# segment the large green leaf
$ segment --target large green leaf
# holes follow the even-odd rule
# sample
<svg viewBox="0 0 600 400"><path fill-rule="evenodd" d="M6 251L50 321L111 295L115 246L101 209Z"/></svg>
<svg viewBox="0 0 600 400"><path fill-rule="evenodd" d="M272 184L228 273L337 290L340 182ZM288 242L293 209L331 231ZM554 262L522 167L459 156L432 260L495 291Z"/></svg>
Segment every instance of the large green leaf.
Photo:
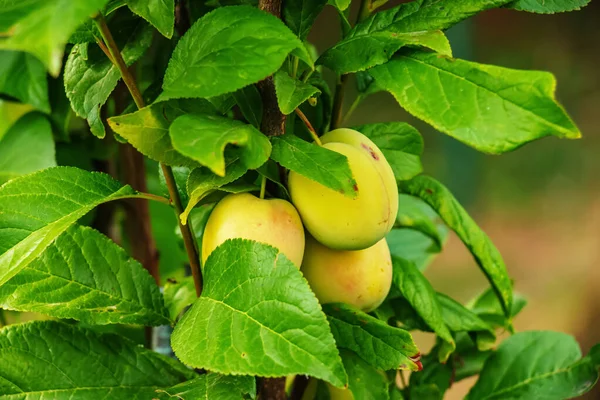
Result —
<svg viewBox="0 0 600 400"><path fill-rule="evenodd" d="M211 194L216 190L223 186L231 183L242 176L248 169L239 160L228 163L226 170L226 174L223 176L216 175L206 167L195 168L190 175L186 184L188 194L190 199L186 208L180 217L183 224L185 224L192 209L207 196Z"/></svg>
<svg viewBox="0 0 600 400"><path fill-rule="evenodd" d="M211 97L230 92L259 81L274 73L282 64L289 53L296 49L306 51L302 43L282 22L274 16L250 6L234 6L219 8L209 13L195 23L180 41L174 51L164 78L163 88L165 92L162 98L170 98Z"/></svg>
<svg viewBox="0 0 600 400"><path fill-rule="evenodd" d="M100 110L116 86L121 77L119 70L107 57L95 43L82 43L74 46L70 53L65 66L64 78L65 90L74 111L80 116L87 119L93 134L101 139L105 136L105 129L100 117ZM138 18L134 20L128 17L115 19L118 24L110 25L116 27L115 34L122 49L121 53L126 64L130 65L142 56L152 42L152 30L147 23Z"/></svg>
<svg viewBox="0 0 600 400"><path fill-rule="evenodd" d="M169 127L176 118L187 113L216 113L214 106L204 99L182 99L152 104L133 113L109 118L108 122L111 128L135 147L138 151L152 159L168 165L177 166L197 167L199 163L177 152L173 147L169 133Z"/></svg>
<svg viewBox="0 0 600 400"><path fill-rule="evenodd" d="M450 330L454 332L468 332L473 333L479 350L483 351L488 350L494 346L496 338L493 328L475 314L453 299L441 293L437 293L437 300L440 305L444 321Z"/></svg>
<svg viewBox="0 0 600 400"><path fill-rule="evenodd" d="M171 386L194 377L194 373L176 361L146 349L116 334L100 334L76 326L54 321L39 321L8 326L0 330L0 351L2 358L0 365L0 396L6 400L29 399L94 399L133 400L152 399L157 389Z"/></svg>
<svg viewBox="0 0 600 400"><path fill-rule="evenodd" d="M438 219L437 214L431 215L429 206L419 199L405 194L399 194L399 207L394 228L406 228L415 230L422 233L432 239L435 247L431 250L441 251L444 240L438 228L436 219Z"/></svg>
<svg viewBox="0 0 600 400"><path fill-rule="evenodd" d="M9 32L9 34L0 40L0 48L12 50L17 50L29 52L41 60L53 76L58 76L61 68L64 48L69 38L76 28L106 4L108 0L33 0L18 2L14 0L0 0L0 31Z"/></svg>
<svg viewBox="0 0 600 400"><path fill-rule="evenodd" d="M369 364L378 369L387 370L405 369L417 371L421 369L420 360L420 353L409 332L389 325L378 319L344 304L324 304L323 308L328 317L337 346L354 352Z"/></svg>
<svg viewBox="0 0 600 400"><path fill-rule="evenodd" d="M11 101L4 100L0 98L0 141L13 125L15 123L24 115L35 109L29 104L24 104Z"/></svg>
<svg viewBox="0 0 600 400"><path fill-rule="evenodd" d="M302 274L285 256L276 249L267 245L246 240L236 239L226 241L211 253L203 269L203 274L205 286L201 296L176 326L172 338L172 345L177 357L188 365L226 374L242 374L264 376L284 376L294 374L307 374L326 380L339 387L345 386L347 379L325 316Z"/></svg>
<svg viewBox="0 0 600 400"><path fill-rule="evenodd" d="M4 51L0 50L0 93L4 93L17 99L24 103L29 104L37 109L46 113L50 113L50 107L48 99L48 88L45 69L42 63L30 54L16 51Z"/></svg>
<svg viewBox="0 0 600 400"><path fill-rule="evenodd" d="M129 186L123 186L108 175L86 171L71 167L55 167L11 180L0 187L0 251L0 287L34 260L59 236L70 226L99 204L113 200L144 196L137 193Z"/></svg>
<svg viewBox="0 0 600 400"><path fill-rule="evenodd" d="M156 27L159 32L167 38L171 38L173 34L175 19L174 0L127 0L127 5L131 11L140 16Z"/></svg>
<svg viewBox="0 0 600 400"><path fill-rule="evenodd" d="M93 229L76 225L68 229L61 235L36 259L0 288L0 306L6 309L37 312L60 318L76 319L91 324L103 324L114 323L152 325L168 324L170 321L158 287L148 272L122 249L109 239Z"/></svg>
<svg viewBox="0 0 600 400"><path fill-rule="evenodd" d="M598 369L600 365L600 346L593 347L590 355L581 359L581 351L575 339L571 336L563 333L547 331L532 331L518 333L505 340L494 354L487 359L479 379L466 398L470 400L503 399L532 399L557 400L577 397L588 391L598 381Z"/></svg>
<svg viewBox="0 0 600 400"><path fill-rule="evenodd" d="M271 150L271 145L267 137L253 126L239 121L223 117L211 115L196 115L188 114L176 118L171 125L169 130L173 146L178 152L196 161L200 164L207 167L216 174L220 176L225 176L225 150L228 144L238 146L237 154L241 162L249 169L255 169L261 166L269 157Z"/></svg>
<svg viewBox="0 0 600 400"><path fill-rule="evenodd" d="M447 188L433 178L421 175L409 181L399 182L400 191L420 198L432 207L444 221L448 227L454 231L469 250L494 289L500 301L506 315L509 315L512 304L512 284L502 257L487 235L480 229Z"/></svg>
<svg viewBox="0 0 600 400"><path fill-rule="evenodd" d="M371 69L370 73L375 79L378 86L390 92L402 107L415 116L427 122L437 129L478 150L489 153L498 154L513 150L531 141L549 135L573 139L581 136L577 127L554 98L555 80L551 74L545 72L516 70L441 57L434 54L419 52L408 52L395 57L387 63Z"/></svg>
<svg viewBox="0 0 600 400"><path fill-rule="evenodd" d="M506 6L517 10L543 14L551 14L579 10L589 4L591 0L517 0L510 3Z"/></svg>
<svg viewBox="0 0 600 400"><path fill-rule="evenodd" d="M293 78L289 76L287 72L280 70L274 76L274 80L277 99L279 107L282 113L287 115L291 113L303 103L310 98L321 92L318 88L309 84Z"/></svg>
<svg viewBox="0 0 600 400"><path fill-rule="evenodd" d="M188 400L208 399L223 400L239 400L248 398L252 399L256 399L256 382L254 377L248 376L229 376L208 372L195 379L185 382L164 390L157 390L158 396L157 400L165 400L169 399Z"/></svg>
<svg viewBox="0 0 600 400"><path fill-rule="evenodd" d="M389 386L386 375L382 372L376 369L352 352L347 350L342 350L340 353L346 370L348 375L348 388L352 393L354 399L367 400L389 400L388 390ZM335 392L330 395L331 399L344 398L349 398L344 396L336 397L334 393L341 389L329 389Z"/></svg>
<svg viewBox="0 0 600 400"><path fill-rule="evenodd" d="M327 3L327 0L289 0L282 3L282 18L291 31L295 33L301 40L305 40L309 33L316 18Z"/></svg>
<svg viewBox="0 0 600 400"><path fill-rule="evenodd" d="M339 73L344 73L360 71L387 62L399 48L409 45L415 45L429 48L444 55L451 56L450 46L442 31L480 11L505 4L510 0L418 0L409 3L405 3L391 9L375 13L355 26L343 39L324 53L318 61Z"/></svg>
<svg viewBox="0 0 600 400"><path fill-rule="evenodd" d="M273 148L271 158L288 169L352 198L357 196L356 184L348 163L347 158L343 155L312 143L309 143L293 135L286 134L272 139Z"/></svg>
<svg viewBox="0 0 600 400"><path fill-rule="evenodd" d="M46 168L56 166L55 151L55 147L50 124L44 117L38 114L30 114L23 117L14 125L9 130L3 138L0 138L0 184L4 183L10 179Z"/></svg>
<svg viewBox="0 0 600 400"><path fill-rule="evenodd" d="M397 257L392 257L393 269L393 282L395 286L423 320L436 334L445 343L438 355L440 361L445 361L455 348L455 343L450 331L443 318L441 308L435 292L431 285L419 270L414 263Z"/></svg>
<svg viewBox="0 0 600 400"><path fill-rule="evenodd" d="M424 148L423 138L417 130L409 124L402 122L388 122L386 123L378 123L363 125L354 128L362 133L370 139L377 145L384 155L391 167L397 180L404 180L412 178L422 172L421 156Z"/></svg>
<svg viewBox="0 0 600 400"><path fill-rule="evenodd" d="M407 33L399 32L391 26L387 26L381 29L373 29L372 21L366 20L350 31L349 35L322 54L317 62L326 66L339 74L345 74L364 70L384 63L389 60L396 51L405 46L419 46L428 48L446 56L452 56L449 42L444 33L438 30L432 31L411 32ZM378 13L374 16L382 15L384 13Z"/></svg>

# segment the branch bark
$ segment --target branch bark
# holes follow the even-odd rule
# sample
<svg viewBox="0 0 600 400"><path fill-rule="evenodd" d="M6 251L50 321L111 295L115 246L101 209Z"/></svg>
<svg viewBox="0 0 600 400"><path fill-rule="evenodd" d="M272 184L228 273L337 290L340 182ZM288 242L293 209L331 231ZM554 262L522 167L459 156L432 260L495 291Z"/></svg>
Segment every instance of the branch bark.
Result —
<svg viewBox="0 0 600 400"><path fill-rule="evenodd" d="M285 389L286 378L263 378L260 382L258 397L261 400L287 400Z"/></svg>
<svg viewBox="0 0 600 400"><path fill-rule="evenodd" d="M268 136L279 136L284 134L285 128L286 115L282 114L278 105L274 82L271 76L256 84L263 102L263 115L261 125L261 131ZM259 0L259 8L281 19L281 10L282 0Z"/></svg>
<svg viewBox="0 0 600 400"><path fill-rule="evenodd" d="M277 100L273 78L270 77L257 84L263 103L263 113L261 125L261 131L268 136L279 136L285 134L285 126L286 116L280 112ZM264 378L260 380L259 389L259 398L262 400L286 400L285 385L285 378ZM282 0L259 0L258 7L262 10L267 12L281 19L281 12Z"/></svg>
<svg viewBox="0 0 600 400"><path fill-rule="evenodd" d="M202 279L199 254L190 225L183 225L179 217L183 209L171 167L161 164L172 205L174 206L179 226L183 237L193 276L197 295L200 296L202 289ZM109 29L103 16L100 13L95 19L103 40L111 56L111 60L117 67L138 109L144 108L145 103L133 76L127 67L123 59L120 51ZM137 173L143 180L145 186L145 172L140 174L140 170L145 165L141 162L142 167L136 166L133 167L132 173ZM145 223L150 224L149 212ZM135 151L141 159L143 162L143 156ZM158 282L161 277L157 276L155 278ZM132 240L136 239L135 235Z"/></svg>

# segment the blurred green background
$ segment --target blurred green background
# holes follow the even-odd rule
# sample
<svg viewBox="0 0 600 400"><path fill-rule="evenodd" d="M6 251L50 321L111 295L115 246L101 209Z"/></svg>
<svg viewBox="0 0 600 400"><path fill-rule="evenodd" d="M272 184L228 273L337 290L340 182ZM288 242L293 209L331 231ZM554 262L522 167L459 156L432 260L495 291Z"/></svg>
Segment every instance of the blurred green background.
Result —
<svg viewBox="0 0 600 400"><path fill-rule="evenodd" d="M580 11L553 15L538 15L504 9L487 11L447 31L456 58L519 69L552 71L557 80L556 95L584 134L581 140L562 140L550 137L529 144L511 153L500 156L482 154L442 134L403 111L388 93L379 93L372 96L356 110L347 125L399 120L411 123L421 131L425 140L424 168L426 173L439 179L446 184L490 237L503 255L516 289L528 299L529 304L514 322L517 330L557 330L575 335L580 342L584 353L600 338L600 150L600 3L592 3ZM466 302L486 287L487 282L470 255L458 239L451 235L444 251L425 272L435 289ZM328 7L320 16L309 38L322 51L339 39L339 29L336 13ZM453 386L446 396L451 399L462 399L475 380L465 380ZM424 335L415 338L424 349L433 342L431 337ZM350 82L345 104L347 108L353 99L354 83ZM403 2L390 0L386 9ZM586 398L600 399L597 390Z"/></svg>

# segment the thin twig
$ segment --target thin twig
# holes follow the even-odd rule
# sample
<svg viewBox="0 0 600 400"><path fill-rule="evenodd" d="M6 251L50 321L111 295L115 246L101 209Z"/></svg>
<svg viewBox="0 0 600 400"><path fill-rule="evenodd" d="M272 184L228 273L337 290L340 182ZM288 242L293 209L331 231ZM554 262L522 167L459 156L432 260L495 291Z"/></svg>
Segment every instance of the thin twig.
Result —
<svg viewBox="0 0 600 400"><path fill-rule="evenodd" d="M342 117L343 101L345 89L345 85L347 80L348 75L341 75L338 80L336 86L334 98L333 102L331 130L338 128L342 123Z"/></svg>
<svg viewBox="0 0 600 400"><path fill-rule="evenodd" d="M300 118L306 126L314 141L320 146L322 146L322 143L315 130L310 122L303 112L298 108L297 109L296 107L295 112Z"/></svg>
<svg viewBox="0 0 600 400"><path fill-rule="evenodd" d="M203 286L203 280L200 267L199 254L194 236L191 230L191 224L182 225L180 216L184 210L178 192L175 179L173 173L172 168L161 163L161 166L165 179L166 184L171 197L172 202L175 209L184 244L189 261L197 296L200 297Z"/></svg>
<svg viewBox="0 0 600 400"><path fill-rule="evenodd" d="M110 53L103 41L98 38L94 38L96 39L96 42L101 49L109 60L114 64L114 62Z"/></svg>
<svg viewBox="0 0 600 400"><path fill-rule="evenodd" d="M171 201L175 209L177 219L181 231L193 276L197 295L200 296L203 284L200 266L199 252L190 225L182 225L180 218L180 214L184 212L171 166L161 164ZM145 106L143 98L131 73L128 69L121 55L121 53L109 29L103 16L99 14L95 19L97 25L114 63L118 68L125 83L139 110Z"/></svg>
<svg viewBox="0 0 600 400"><path fill-rule="evenodd" d="M129 71L127 66L102 14L98 14L95 20L104 41L112 58L111 60L117 67L121 73L122 78L129 90L137 107L140 109L145 106L143 98L132 75Z"/></svg>

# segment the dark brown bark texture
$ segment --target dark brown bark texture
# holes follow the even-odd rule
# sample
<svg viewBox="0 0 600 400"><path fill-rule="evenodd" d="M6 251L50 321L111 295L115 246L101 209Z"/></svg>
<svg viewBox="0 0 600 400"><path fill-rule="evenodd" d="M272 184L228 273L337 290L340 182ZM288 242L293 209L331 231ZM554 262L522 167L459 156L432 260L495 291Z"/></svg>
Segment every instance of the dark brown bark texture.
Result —
<svg viewBox="0 0 600 400"><path fill-rule="evenodd" d="M285 124L286 116L282 114L279 108L276 95L274 82L271 76L263 81L259 82L257 86L262 98L263 104L263 115L261 125L261 131L268 136L276 136L283 135L285 131ZM285 385L285 378L262 378L259 384L259 400L286 400ZM281 19L281 0L259 0L259 8Z"/></svg>
<svg viewBox="0 0 600 400"><path fill-rule="evenodd" d="M279 136L284 134L285 130L286 115L282 114L279 108L276 95L274 82L271 76L258 83L257 86L263 101L263 113L261 125L261 131L268 136ZM259 8L281 19L281 0L259 0Z"/></svg>

